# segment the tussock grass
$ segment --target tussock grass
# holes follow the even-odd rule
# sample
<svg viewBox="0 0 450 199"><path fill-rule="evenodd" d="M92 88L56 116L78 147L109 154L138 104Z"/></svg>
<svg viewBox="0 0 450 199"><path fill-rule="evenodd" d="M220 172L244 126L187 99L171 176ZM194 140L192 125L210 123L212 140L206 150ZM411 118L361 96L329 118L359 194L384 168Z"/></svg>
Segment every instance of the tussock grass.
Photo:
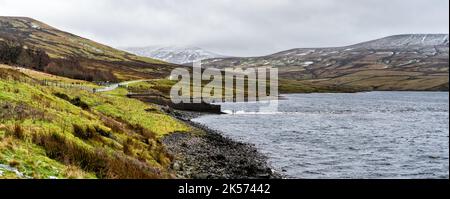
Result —
<svg viewBox="0 0 450 199"><path fill-rule="evenodd" d="M65 164L78 166L84 170L94 172L99 178L122 179L135 179L156 178L160 178L164 177L161 171L137 160L120 153L114 152L109 153L102 148L91 148L87 146L80 145L68 139L63 135L55 133L48 135L34 135L33 142L43 147L50 158L58 160L65 163Z"/></svg>
<svg viewBox="0 0 450 199"><path fill-rule="evenodd" d="M13 160L18 162L18 170L33 178L48 178L52 176L62 178L168 178L172 176L170 169L173 157L167 153L164 147L159 140L161 136L174 132L181 132L191 130L188 126L158 111L146 112L154 107L134 99L130 99L122 95L113 95L109 93L93 94L79 89L69 88L50 87L32 83L36 80L18 71L0 68L0 164L8 164ZM45 163L38 163L41 158Z"/></svg>

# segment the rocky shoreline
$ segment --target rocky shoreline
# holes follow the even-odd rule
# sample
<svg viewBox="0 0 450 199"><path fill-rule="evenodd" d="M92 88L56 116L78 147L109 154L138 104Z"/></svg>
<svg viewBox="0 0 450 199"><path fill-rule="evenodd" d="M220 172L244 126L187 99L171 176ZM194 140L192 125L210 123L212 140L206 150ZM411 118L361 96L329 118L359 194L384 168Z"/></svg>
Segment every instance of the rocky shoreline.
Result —
<svg viewBox="0 0 450 199"><path fill-rule="evenodd" d="M176 173L178 178L195 179L275 179L283 177L273 170L267 163L267 158L258 152L254 146L234 141L221 135L220 133L205 126L192 122L191 119L205 114L204 113L181 111L168 110L167 112L173 116L187 123L196 128L200 129L199 132L187 133L174 133L167 136L162 140L168 151L177 157L172 167Z"/></svg>

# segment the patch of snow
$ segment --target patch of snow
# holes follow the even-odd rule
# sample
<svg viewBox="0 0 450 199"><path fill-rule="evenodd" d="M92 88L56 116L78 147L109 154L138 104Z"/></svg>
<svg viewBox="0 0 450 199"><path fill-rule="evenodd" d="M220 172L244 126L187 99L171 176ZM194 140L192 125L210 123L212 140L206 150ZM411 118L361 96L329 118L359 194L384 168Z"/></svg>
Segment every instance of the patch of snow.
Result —
<svg viewBox="0 0 450 199"><path fill-rule="evenodd" d="M267 61L267 60L263 62L262 65L269 65L270 63L270 61Z"/></svg>
<svg viewBox="0 0 450 199"><path fill-rule="evenodd" d="M104 51L95 47L92 46L88 44L82 43L80 42L79 44L87 48L89 48L93 50L98 53L104 53Z"/></svg>
<svg viewBox="0 0 450 199"><path fill-rule="evenodd" d="M31 22L31 27L35 29L41 29L41 28L38 24L32 23Z"/></svg>
<svg viewBox="0 0 450 199"><path fill-rule="evenodd" d="M360 47L367 48L375 48L373 49L382 48L384 49L389 48L401 48L419 46L429 46L448 45L448 34L408 34L406 35L397 35L391 36L376 40L355 45L353 46L360 49Z"/></svg>
<svg viewBox="0 0 450 199"><path fill-rule="evenodd" d="M390 55L388 56L394 55L394 52L377 52L374 54L379 55Z"/></svg>
<svg viewBox="0 0 450 199"><path fill-rule="evenodd" d="M94 47L92 47L93 50L99 53L104 53L104 51Z"/></svg>
<svg viewBox="0 0 450 199"><path fill-rule="evenodd" d="M298 56L304 56L310 54L307 52L303 52L305 53L300 53L296 55Z"/></svg>
<svg viewBox="0 0 450 199"><path fill-rule="evenodd" d="M416 59L412 59L414 60L409 60L409 61L399 65L400 66L404 66L416 63L420 63L420 60Z"/></svg>
<svg viewBox="0 0 450 199"><path fill-rule="evenodd" d="M290 51L285 53L284 53L281 55L287 56L292 55L296 53L295 51Z"/></svg>
<svg viewBox="0 0 450 199"><path fill-rule="evenodd" d="M219 62L224 60L222 59L214 59L210 61L214 62Z"/></svg>
<svg viewBox="0 0 450 199"><path fill-rule="evenodd" d="M427 37L427 35L425 35L422 39L421 43L424 44Z"/></svg>
<svg viewBox="0 0 450 199"><path fill-rule="evenodd" d="M306 66L304 67L309 66L315 63L311 61L306 61L308 62L304 62L303 61L302 66Z"/></svg>
<svg viewBox="0 0 450 199"><path fill-rule="evenodd" d="M305 56L311 54L315 52L315 50L311 50L304 52L300 52L295 55L299 56Z"/></svg>

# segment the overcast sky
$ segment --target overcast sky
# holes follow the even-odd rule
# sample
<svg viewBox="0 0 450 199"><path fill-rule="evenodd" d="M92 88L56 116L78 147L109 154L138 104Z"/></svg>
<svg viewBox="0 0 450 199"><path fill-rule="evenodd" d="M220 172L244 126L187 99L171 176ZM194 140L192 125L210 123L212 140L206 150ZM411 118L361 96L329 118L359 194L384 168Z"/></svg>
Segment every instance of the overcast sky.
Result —
<svg viewBox="0 0 450 199"><path fill-rule="evenodd" d="M408 33L449 33L449 0L443 0L164 0L24 0L0 0L0 15L9 16L24 16L31 17L63 30L116 47L131 46L169 46L173 45L184 46L198 46L224 55L245 56L270 54L279 51L301 47L314 47L343 46L390 35Z"/></svg>

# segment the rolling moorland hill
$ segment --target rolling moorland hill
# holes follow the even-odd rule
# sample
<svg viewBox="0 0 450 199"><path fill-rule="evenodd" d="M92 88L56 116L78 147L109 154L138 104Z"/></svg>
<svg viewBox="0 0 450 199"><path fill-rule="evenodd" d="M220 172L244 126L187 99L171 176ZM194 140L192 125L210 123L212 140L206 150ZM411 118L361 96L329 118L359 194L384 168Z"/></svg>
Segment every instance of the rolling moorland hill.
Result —
<svg viewBox="0 0 450 199"><path fill-rule="evenodd" d="M411 34L409 35L398 35L349 46L332 48L310 48L294 49L262 57L208 59L203 61L203 66L216 68L237 67L243 68L254 67L278 67L280 75L280 90L287 93L291 92L344 91L396 90L427 91L448 91L449 85L449 34Z"/></svg>
<svg viewBox="0 0 450 199"><path fill-rule="evenodd" d="M202 66L219 68L234 67L278 67L280 74L280 92L284 93L307 92L348 92L382 90L441 91L448 91L449 43L448 34L410 34L393 36L349 46L332 48L307 48L290 50L263 57L235 58L216 58L204 60ZM30 68L65 77L90 81L116 81L143 79L163 78L168 76L171 70L178 66L150 58L145 58L112 48L78 36L58 30L38 21L29 18L17 17L0 17L0 63Z"/></svg>
<svg viewBox="0 0 450 199"><path fill-rule="evenodd" d="M25 67L47 72L53 74L72 78L93 81L116 81L147 78L158 78L167 76L175 65L152 59L138 56L103 45L98 43L54 28L48 25L30 18L20 17L0 17L0 63Z"/></svg>

